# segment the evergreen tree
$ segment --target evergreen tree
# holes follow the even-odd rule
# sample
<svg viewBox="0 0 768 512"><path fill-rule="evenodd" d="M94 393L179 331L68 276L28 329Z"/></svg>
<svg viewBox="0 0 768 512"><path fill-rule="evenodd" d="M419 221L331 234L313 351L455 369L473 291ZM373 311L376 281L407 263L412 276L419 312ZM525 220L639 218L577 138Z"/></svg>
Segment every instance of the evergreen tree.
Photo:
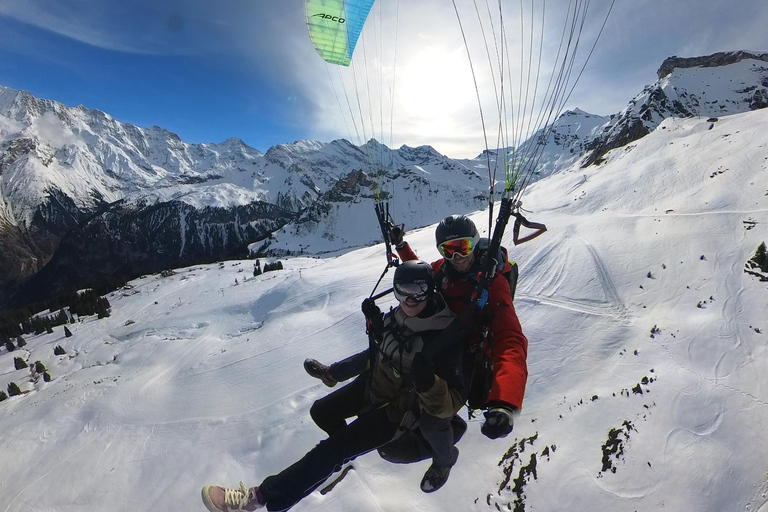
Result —
<svg viewBox="0 0 768 512"><path fill-rule="evenodd" d="M68 323L69 321L68 315L67 315L65 310L62 308L58 313L55 319L54 325L56 326L60 325L64 325Z"/></svg>
<svg viewBox="0 0 768 512"><path fill-rule="evenodd" d="M46 323L46 331L48 334L52 334L53 332L52 325L51 327L50 323Z"/></svg>
<svg viewBox="0 0 768 512"><path fill-rule="evenodd" d="M17 346L20 348L24 346L26 346L26 342L24 338L22 336L18 336L17 341Z"/></svg>
<svg viewBox="0 0 768 512"><path fill-rule="evenodd" d="M15 348L16 348L11 340L8 340L5 345L8 352L11 352L15 350Z"/></svg>
<svg viewBox="0 0 768 512"><path fill-rule="evenodd" d="M47 369L46 368L42 362L38 361L36 361L33 366L36 373L45 373Z"/></svg>
<svg viewBox="0 0 768 512"><path fill-rule="evenodd" d="M110 316L110 305L108 301L105 297L101 297L96 300L95 307L95 312L98 316L98 320Z"/></svg>
<svg viewBox="0 0 768 512"><path fill-rule="evenodd" d="M49 373L46 371L45 373L44 371L43 378L44 382L49 382L51 381L51 377Z"/></svg>
<svg viewBox="0 0 768 512"><path fill-rule="evenodd" d="M24 360L23 358L19 357L14 357L14 366L16 370L18 370L29 367L28 366L28 365Z"/></svg>
<svg viewBox="0 0 768 512"><path fill-rule="evenodd" d="M66 325L65 324L64 329L65 337L72 337L72 332L68 329Z"/></svg>
<svg viewBox="0 0 768 512"><path fill-rule="evenodd" d="M2 391L0 391L0 402L1 402L7 399L8 397L6 393Z"/></svg>
<svg viewBox="0 0 768 512"><path fill-rule="evenodd" d="M31 322L32 327L34 331L35 335L39 335L45 332L45 327L44 322L42 319L35 317L37 318L32 319Z"/></svg>
<svg viewBox="0 0 768 512"><path fill-rule="evenodd" d="M19 387L13 382L12 382L7 385L8 395L11 397L16 396L21 394L21 391Z"/></svg>
<svg viewBox="0 0 768 512"><path fill-rule="evenodd" d="M752 259L760 268L764 272L768 272L768 255L765 242L762 242L758 247L756 252Z"/></svg>
<svg viewBox="0 0 768 512"><path fill-rule="evenodd" d="M65 355L66 353L66 351L59 345L57 345L54 349L54 355Z"/></svg>

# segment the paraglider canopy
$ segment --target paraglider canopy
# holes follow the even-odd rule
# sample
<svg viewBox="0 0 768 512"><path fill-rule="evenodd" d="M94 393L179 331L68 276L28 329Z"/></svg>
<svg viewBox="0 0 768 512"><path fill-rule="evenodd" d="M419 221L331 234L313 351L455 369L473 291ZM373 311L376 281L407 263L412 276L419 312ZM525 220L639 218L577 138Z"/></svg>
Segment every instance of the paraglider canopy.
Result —
<svg viewBox="0 0 768 512"><path fill-rule="evenodd" d="M317 51L323 59L330 63L345 66L349 65L357 42L374 0L306 0L305 4L307 23L310 37Z"/></svg>

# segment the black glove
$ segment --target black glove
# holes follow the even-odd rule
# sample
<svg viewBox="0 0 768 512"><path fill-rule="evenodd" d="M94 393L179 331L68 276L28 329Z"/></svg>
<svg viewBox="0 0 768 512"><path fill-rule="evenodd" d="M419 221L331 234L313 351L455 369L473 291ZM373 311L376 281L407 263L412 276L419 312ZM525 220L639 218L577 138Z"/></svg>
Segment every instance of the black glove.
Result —
<svg viewBox="0 0 768 512"><path fill-rule="evenodd" d="M494 278L498 269L499 262L495 258L491 258L491 267L490 272L488 276L489 281ZM480 267L484 272L487 267L489 256L487 251L480 257Z"/></svg>
<svg viewBox="0 0 768 512"><path fill-rule="evenodd" d="M375 336L380 332L383 327L383 317L380 309L371 298L367 298L362 302L361 309L368 322L367 323L369 333Z"/></svg>
<svg viewBox="0 0 768 512"><path fill-rule="evenodd" d="M434 364L425 357L421 352L415 354L411 367L411 379L417 392L426 392L435 384Z"/></svg>
<svg viewBox="0 0 768 512"><path fill-rule="evenodd" d="M481 428L481 432L487 437L491 439L496 439L506 437L513 429L514 418L513 413L516 410L508 406L490 407L484 414L486 420Z"/></svg>
<svg viewBox="0 0 768 512"><path fill-rule="evenodd" d="M402 248L405 243L403 238L405 233L404 227L403 223L399 225L393 225L390 229L389 234L390 242L396 246L396 248Z"/></svg>
<svg viewBox="0 0 768 512"><path fill-rule="evenodd" d="M361 305L361 309L363 313L366 318L371 320L380 318L382 314L380 308L376 305L374 300L370 298L366 298Z"/></svg>

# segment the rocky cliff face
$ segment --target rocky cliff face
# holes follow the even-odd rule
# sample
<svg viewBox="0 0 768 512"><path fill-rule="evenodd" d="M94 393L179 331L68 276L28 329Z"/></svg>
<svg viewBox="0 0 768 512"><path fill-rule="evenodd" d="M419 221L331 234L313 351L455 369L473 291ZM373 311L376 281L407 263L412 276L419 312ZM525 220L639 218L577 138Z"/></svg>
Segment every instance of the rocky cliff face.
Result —
<svg viewBox="0 0 768 512"><path fill-rule="evenodd" d="M17 299L24 302L41 299L74 286L114 275L134 276L138 274L156 272L169 268L238 257L246 258L248 244L269 237L271 233L293 220L296 214L262 202L228 208L208 207L200 209L180 201L137 205L121 201L110 205L104 210L64 235L51 261L22 288Z"/></svg>
<svg viewBox="0 0 768 512"><path fill-rule="evenodd" d="M733 52L720 52L708 56L684 58L673 56L665 59L657 72L658 79L662 79L668 76L676 69L683 69L699 67L701 68L726 66L740 62L746 59L768 62L768 53L756 53L745 51L735 51Z"/></svg>

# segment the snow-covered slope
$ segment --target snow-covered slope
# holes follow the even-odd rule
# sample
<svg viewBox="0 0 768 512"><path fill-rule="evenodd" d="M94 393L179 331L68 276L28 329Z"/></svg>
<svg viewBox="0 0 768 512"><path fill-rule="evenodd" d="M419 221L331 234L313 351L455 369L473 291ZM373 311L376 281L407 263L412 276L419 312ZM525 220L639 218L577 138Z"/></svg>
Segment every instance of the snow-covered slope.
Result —
<svg viewBox="0 0 768 512"><path fill-rule="evenodd" d="M604 125L610 122L610 117L591 114L577 108L563 112L550 126L541 129L522 143L517 149L511 147L506 149L509 160L533 166L534 170L530 181L536 181L568 167L583 156L590 142L599 135ZM479 173L487 173L489 161L485 152L475 158L463 161L463 164ZM498 168L497 177L503 174L503 150L490 150L490 168Z"/></svg>
<svg viewBox="0 0 768 512"><path fill-rule="evenodd" d="M610 122L610 117L591 114L579 109L566 111L559 117L548 131L541 130L522 144L516 153L521 161L527 161L532 155L536 156L537 164L531 178L532 182L567 168L582 157L587 148L600 133L605 125Z"/></svg>
<svg viewBox="0 0 768 512"><path fill-rule="evenodd" d="M526 202L549 228L545 235L515 249L504 239L522 270L515 305L529 341L529 378L524 409L510 438L492 441L480 435L481 417L471 420L447 486L432 495L421 494L418 484L429 463L391 466L372 452L353 462L354 469L328 496L315 493L295 507L294 511L590 510L765 511L768 504L765 431L768 427L767 340L768 285L743 272L745 262L768 234L768 110L723 117L714 124L703 118L665 120L656 131L627 148L608 153L604 166L576 167L533 184ZM370 292L386 263L380 244L333 257L284 259L286 270L251 277L251 261L189 267L170 277L148 276L111 295L112 317L71 325L74 336L66 339L58 327L54 334L27 337L27 346L10 354L0 348L0 387L16 381L27 393L0 403L0 510L11 512L34 510L204 510L198 493L204 483L252 485L292 463L324 437L308 416L309 406L329 389L304 374L301 363L308 356L328 362L362 348L367 344L359 304ZM13 356L44 362L54 381L29 383L29 370L13 370ZM433 227L408 232L407 238L425 260L434 260ZM484 227L488 214L477 212L475 221ZM66 348L65 356L53 356L56 344Z"/></svg>

